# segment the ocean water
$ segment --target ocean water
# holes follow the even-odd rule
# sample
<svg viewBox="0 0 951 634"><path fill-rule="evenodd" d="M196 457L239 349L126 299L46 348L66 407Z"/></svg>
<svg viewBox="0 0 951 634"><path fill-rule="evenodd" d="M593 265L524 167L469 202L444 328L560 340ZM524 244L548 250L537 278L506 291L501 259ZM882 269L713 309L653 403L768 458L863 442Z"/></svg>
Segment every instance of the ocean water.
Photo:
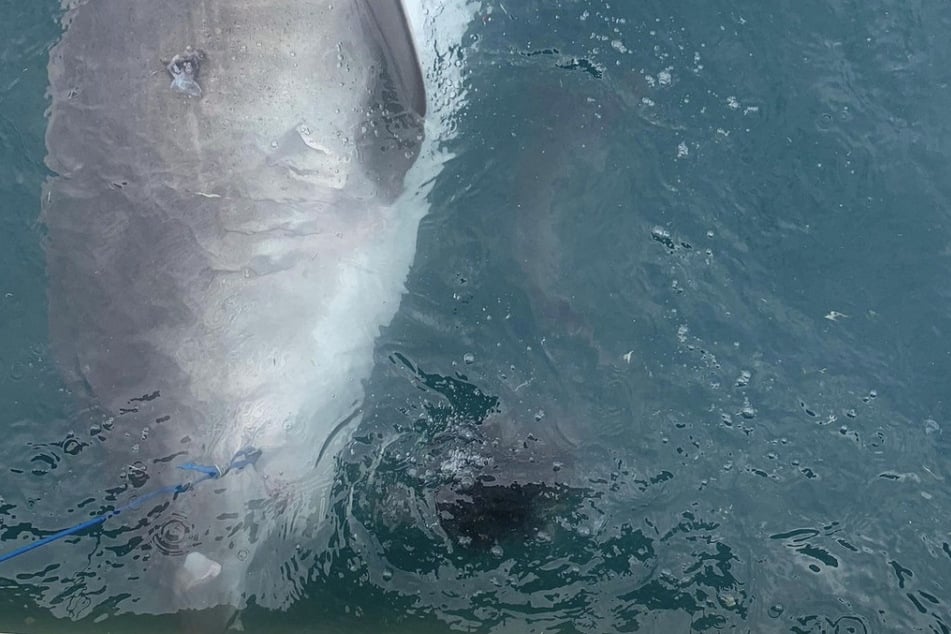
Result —
<svg viewBox="0 0 951 634"><path fill-rule="evenodd" d="M362 426L340 460L332 513L334 535L291 609L276 613L253 607L240 616L247 632L403 631L424 632L951 632L951 444L948 393L951 383L951 118L948 3L816 0L785 7L759 2L487 2L475 3L462 45L450 51L462 74L449 161L433 186L407 291L395 321L380 335ZM69 425L75 416L48 351L40 188L49 171L43 166L48 51L59 35L57 3L4 1L0 6L0 422L0 552L26 534L40 536L81 520L82 500L105 492L70 490L75 474L98 468L95 435ZM0 565L0 629L16 632L168 632L182 627L176 618L121 615L122 587L93 598L42 592L58 573L54 567L10 578ZM96 543L94 531L55 545L65 562Z"/></svg>

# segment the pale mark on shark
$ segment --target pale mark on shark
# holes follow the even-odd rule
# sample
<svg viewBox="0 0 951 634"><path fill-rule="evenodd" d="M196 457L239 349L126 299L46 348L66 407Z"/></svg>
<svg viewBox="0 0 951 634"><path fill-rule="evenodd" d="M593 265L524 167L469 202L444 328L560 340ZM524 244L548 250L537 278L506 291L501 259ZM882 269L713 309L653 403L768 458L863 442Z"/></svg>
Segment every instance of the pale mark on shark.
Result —
<svg viewBox="0 0 951 634"><path fill-rule="evenodd" d="M175 55L171 60L162 60L172 78L170 88L189 97L200 98L203 91L197 81L200 65L205 60L205 53L201 50L197 50L188 45L183 52Z"/></svg>

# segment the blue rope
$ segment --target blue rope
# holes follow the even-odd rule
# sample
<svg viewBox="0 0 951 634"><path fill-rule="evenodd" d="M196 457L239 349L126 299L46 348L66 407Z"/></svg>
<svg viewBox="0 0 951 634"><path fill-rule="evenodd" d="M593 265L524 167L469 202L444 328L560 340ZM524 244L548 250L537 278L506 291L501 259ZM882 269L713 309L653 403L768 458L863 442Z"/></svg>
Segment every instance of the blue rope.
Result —
<svg viewBox="0 0 951 634"><path fill-rule="evenodd" d="M194 481L163 487L142 496L123 506L111 510L101 515L68 528L16 549L0 556L0 564L48 544L78 533L101 524L127 510L137 508L149 500L165 495L176 495L184 492L204 481L211 479L220 479L232 470L240 470L255 463L261 455L261 451L252 447L247 447L238 451L224 470L216 465L201 465L190 463L179 465L179 469L201 473L203 476Z"/></svg>

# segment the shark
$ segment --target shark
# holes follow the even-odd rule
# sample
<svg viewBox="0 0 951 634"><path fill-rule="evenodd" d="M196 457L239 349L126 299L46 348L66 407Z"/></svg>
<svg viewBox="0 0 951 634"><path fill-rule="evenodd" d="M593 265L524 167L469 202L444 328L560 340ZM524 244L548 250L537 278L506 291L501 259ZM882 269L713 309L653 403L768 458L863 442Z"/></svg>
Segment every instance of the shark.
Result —
<svg viewBox="0 0 951 634"><path fill-rule="evenodd" d="M62 611L79 618L103 607L153 615L254 603L281 609L300 596L308 571L294 560L328 513L335 460L359 424L376 338L397 312L416 249L417 230L428 206L418 184L433 174L410 177L426 144L427 90L410 19L401 0L165 0L158 2L67 0L63 13L64 35L50 52L47 163L53 174L43 190L51 346L68 388L104 431L101 479L110 489L114 506L157 489L170 494L144 502L94 545Z"/></svg>

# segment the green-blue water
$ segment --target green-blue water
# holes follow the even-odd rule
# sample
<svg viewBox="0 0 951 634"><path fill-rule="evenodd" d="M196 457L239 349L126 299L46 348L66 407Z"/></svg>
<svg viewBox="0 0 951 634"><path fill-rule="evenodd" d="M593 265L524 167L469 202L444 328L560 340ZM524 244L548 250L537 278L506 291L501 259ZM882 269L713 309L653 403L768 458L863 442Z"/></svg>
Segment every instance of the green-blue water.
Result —
<svg viewBox="0 0 951 634"><path fill-rule="evenodd" d="M484 2L459 52L469 99L456 118L455 156L435 184L404 303L379 343L366 420L341 465L335 505L337 536L291 611L277 614L251 609L243 616L245 631L375 631L596 632L633 631L868 632L951 632L951 509L947 395L951 380L951 206L947 165L951 155L950 6L943 2L815 1L791 4L718 2ZM12 540L31 527L52 531L76 520L45 500L67 500L72 473L96 468L96 443L70 424L72 413L47 353L41 196L47 51L59 35L54 2L0 4L0 399L5 440L0 451L0 540ZM515 450L539 438L552 448L536 454L573 485L550 496L514 495L481 545L431 525L441 469L467 445L499 436ZM170 630L177 621L110 616L109 603L81 623L53 620L36 590L56 571L10 580L0 566L0 629L22 632ZM68 555L86 537L55 546Z"/></svg>

